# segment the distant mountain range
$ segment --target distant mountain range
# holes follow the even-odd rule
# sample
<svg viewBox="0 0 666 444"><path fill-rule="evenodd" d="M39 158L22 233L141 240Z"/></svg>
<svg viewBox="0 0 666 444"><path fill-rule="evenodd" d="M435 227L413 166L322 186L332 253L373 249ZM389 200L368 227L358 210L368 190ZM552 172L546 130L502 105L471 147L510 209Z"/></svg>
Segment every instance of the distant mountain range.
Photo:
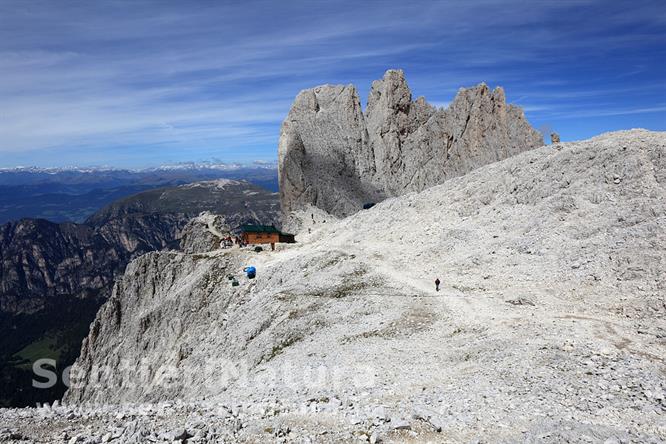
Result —
<svg viewBox="0 0 666 444"><path fill-rule="evenodd" d="M131 260L147 252L169 248L177 249L181 231L190 219L204 211L223 215L229 224L252 223L279 224L278 194L245 181L218 179L150 190L117 201L96 212L83 224L50 222L42 219L24 219L0 225L0 406L24 405L56 399L63 394L64 386L58 386L49 391L31 389L32 361L44 357L56 359L60 370L73 362L78 355L81 341L85 336L98 308L110 295L115 279L123 274L126 266ZM251 170L259 177L259 170Z"/></svg>
<svg viewBox="0 0 666 444"><path fill-rule="evenodd" d="M220 179L244 180L272 191L278 191L277 172L275 164L259 162L249 166L236 164L214 163L185 163L134 170L101 167L83 168L79 167L53 168L22 167L12 168L0 168L0 223L27 218L40 218L55 222L83 222L99 209L121 198L155 188L180 185L193 182Z"/></svg>
<svg viewBox="0 0 666 444"><path fill-rule="evenodd" d="M277 162L261 161L255 161L251 164L214 162L182 162L171 164L166 164L154 167L136 168L122 168L107 166L90 166L86 167L76 166L52 167L23 166L11 167L0 167L0 173L9 172L18 172L39 173L54 174L66 172L94 173L105 172L149 172L162 171L185 170L204 170L206 169L231 171L236 170L247 169L264 168L273 169L277 168Z"/></svg>

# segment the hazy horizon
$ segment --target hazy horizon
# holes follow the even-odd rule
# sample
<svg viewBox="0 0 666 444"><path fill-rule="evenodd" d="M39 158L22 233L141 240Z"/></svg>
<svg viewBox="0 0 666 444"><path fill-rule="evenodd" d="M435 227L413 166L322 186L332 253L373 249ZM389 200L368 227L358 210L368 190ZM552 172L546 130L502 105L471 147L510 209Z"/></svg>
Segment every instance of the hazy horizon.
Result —
<svg viewBox="0 0 666 444"><path fill-rule="evenodd" d="M96 164L92 163L52 165L46 164L39 165L31 164L4 166L0 164L0 171L5 170L14 170L35 168L45 170L53 169L54 170L60 169L64 170L69 169L97 169L101 170L105 169L137 171L147 170L159 168L178 167L183 167L191 165L201 167L227 165L225 166L244 168L258 168L277 169L277 160L269 161L249 159L245 161L229 162L218 159L204 159L200 160L187 160L172 162L160 162L131 166L119 166L103 164Z"/></svg>

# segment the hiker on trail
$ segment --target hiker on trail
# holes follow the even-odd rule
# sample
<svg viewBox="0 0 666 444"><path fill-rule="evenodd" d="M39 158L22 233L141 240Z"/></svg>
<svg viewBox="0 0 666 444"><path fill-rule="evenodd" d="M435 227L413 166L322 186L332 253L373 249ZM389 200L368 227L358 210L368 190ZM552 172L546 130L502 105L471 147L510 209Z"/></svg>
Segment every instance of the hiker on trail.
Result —
<svg viewBox="0 0 666 444"><path fill-rule="evenodd" d="M441 283L439 278L436 278L435 283L436 291L439 291L440 290L439 286L440 288L440 283Z"/></svg>

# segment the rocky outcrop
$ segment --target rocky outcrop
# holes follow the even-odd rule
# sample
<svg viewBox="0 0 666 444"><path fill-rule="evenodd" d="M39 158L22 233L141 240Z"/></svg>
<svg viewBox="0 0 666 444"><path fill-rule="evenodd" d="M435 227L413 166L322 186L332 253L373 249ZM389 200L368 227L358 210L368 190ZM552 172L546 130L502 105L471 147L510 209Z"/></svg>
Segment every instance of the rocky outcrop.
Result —
<svg viewBox="0 0 666 444"><path fill-rule="evenodd" d="M359 210L363 203L380 201L387 197L401 195L411 191L419 191L470 171L480 166L507 158L520 152L543 145L542 135L530 126L520 108L506 104L504 91L498 87L491 91L485 84L460 90L448 109L438 109L428 104L423 97L413 100L402 70L388 70L382 79L373 82L366 110L363 114L356 89L351 85L341 86L326 85L303 91L299 94L282 126L279 144L278 164L282 210L285 214L311 204L337 216L344 216Z"/></svg>
<svg viewBox="0 0 666 444"><path fill-rule="evenodd" d="M421 192L393 198L343 220L322 222L316 212L302 215L314 222L301 242L263 253L237 248L204 255L168 252L150 253L132 262L94 323L73 373L75 384L65 397L68 403L135 404L169 400L169 408L141 418L148 432L162 428L160 422L179 417L172 407L181 405L191 417L236 433L229 441L269 442L281 419L290 420L290 441L306 434L332 442L358 440L359 429L386 442L403 442L410 427L415 441L441 441L443 437L497 439L497 423L509 424L499 432L504 441L574 441L581 435L649 442L664 442L666 431L658 427L666 405L663 366L666 308L664 304L666 249L666 133L629 131L609 134L586 141L539 148L490 165ZM74 424L86 436L107 433L111 425L92 412ZM245 279L240 270L251 263L259 269L256 279ZM214 406L221 416L197 415L203 402ZM69 412L41 420L43 424L63 424ZM24 418L19 430L30 430L31 421ZM437 276L443 283L438 293L432 284ZM270 406L279 399L281 415ZM239 286L230 284L229 273L238 279Z"/></svg>
<svg viewBox="0 0 666 444"><path fill-rule="evenodd" d="M366 149L367 132L358 95L354 86L326 85L309 90L302 91L296 98L290 111L282 126L278 150L280 196L283 210L287 212L311 204L335 214L343 214L353 212L362 200L377 200L382 196L372 185L371 177L357 174L371 163L370 153Z"/></svg>
<svg viewBox="0 0 666 444"><path fill-rule="evenodd" d="M204 212L197 217L191 219L181 232L180 241L180 250L186 253L192 254L209 252L220 248L223 238L230 236L230 231L233 227L227 224L226 220L223 216L213 214L209 212Z"/></svg>

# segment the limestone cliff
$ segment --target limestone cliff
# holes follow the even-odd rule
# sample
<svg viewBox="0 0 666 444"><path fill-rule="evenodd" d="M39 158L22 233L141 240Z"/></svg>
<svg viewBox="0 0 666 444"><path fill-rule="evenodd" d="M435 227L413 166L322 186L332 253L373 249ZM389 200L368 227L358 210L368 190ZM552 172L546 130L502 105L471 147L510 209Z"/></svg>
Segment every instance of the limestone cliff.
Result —
<svg viewBox="0 0 666 444"><path fill-rule="evenodd" d="M279 164L279 179L281 202L284 211L290 211L311 204L337 215L354 212L363 200L373 200L380 197L371 185L371 177L357 174L371 161L367 148L367 132L358 95L354 86L326 85L309 90L302 91L296 98L292 108L282 126L278 150Z"/></svg>
<svg viewBox="0 0 666 444"><path fill-rule="evenodd" d="M423 97L413 100L402 70L388 70L382 79L373 82L364 114L355 86L326 85L303 91L299 94L282 126L279 144L279 177L283 212L288 213L311 204L337 216L344 216L359 210L364 202L374 202L437 185L450 178L462 175L480 166L507 158L523 151L543 145L541 134L530 126L520 108L506 104L504 91L498 87L491 91L484 83L469 89L461 89L448 108L438 109L428 104Z"/></svg>

